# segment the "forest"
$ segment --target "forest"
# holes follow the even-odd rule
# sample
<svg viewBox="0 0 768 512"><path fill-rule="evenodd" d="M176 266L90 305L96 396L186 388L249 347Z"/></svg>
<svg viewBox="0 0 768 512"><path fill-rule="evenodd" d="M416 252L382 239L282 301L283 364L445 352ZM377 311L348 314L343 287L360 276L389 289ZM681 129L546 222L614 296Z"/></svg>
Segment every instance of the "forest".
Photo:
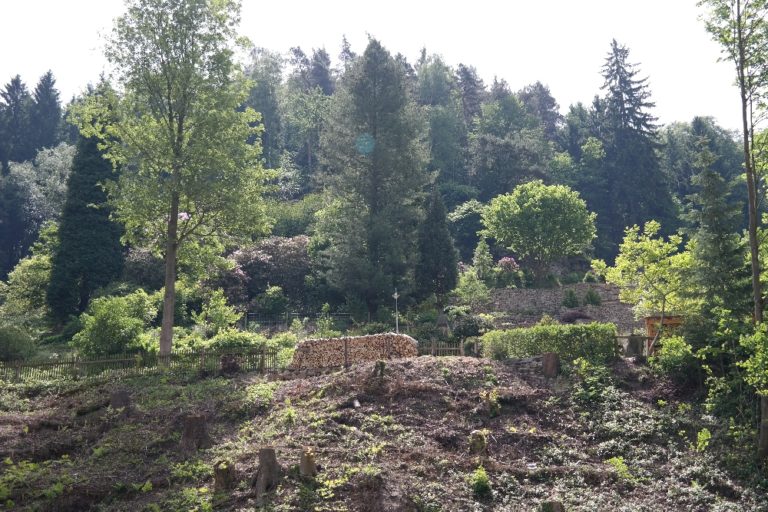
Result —
<svg viewBox="0 0 768 512"><path fill-rule="evenodd" d="M648 363L655 378L666 379L708 418L717 418L724 446L757 446L756 465L768 454L768 332L763 324L766 242L765 189L768 70L768 5L761 1L703 0L705 25L734 69L734 96L741 92L744 129L734 133L706 116L659 125L649 79L620 40L606 41L603 67L592 70L604 84L592 98L563 108L541 81L514 91L501 76L486 84L472 63L446 63L438 48L423 49L414 63L371 36L365 48L353 48L343 36L337 49L295 47L285 52L244 41L237 31L237 2L129 0L106 40L105 56L116 71L69 100L60 97L53 68L40 78L13 76L0 93L0 361L42 361L74 355L92 357L268 343L287 350L309 333L324 337L393 331L395 323L418 340L441 339L490 344L502 339L489 304L494 291L506 288L554 288L579 282L613 284L638 316L684 316L682 327L658 336ZM270 337L258 325L293 317L289 332ZM449 335L438 326L445 318L453 329ZM236 50L249 57L238 63Z"/></svg>

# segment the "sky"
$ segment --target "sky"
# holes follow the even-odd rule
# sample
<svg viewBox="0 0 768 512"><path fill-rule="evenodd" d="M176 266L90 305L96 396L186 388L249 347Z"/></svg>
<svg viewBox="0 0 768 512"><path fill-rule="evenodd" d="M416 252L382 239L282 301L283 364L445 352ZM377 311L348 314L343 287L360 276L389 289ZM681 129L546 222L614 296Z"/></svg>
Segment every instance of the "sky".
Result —
<svg viewBox="0 0 768 512"><path fill-rule="evenodd" d="M630 50L630 62L637 63L640 77L647 77L659 122L689 121L696 115L714 116L723 127L734 130L740 127L738 90L733 86L733 65L718 61L720 50L706 32L695 0L475 0L471 2L420 0L376 2L357 0L281 0L269 2L243 0L241 32L257 46L285 53L291 46L300 46L309 54L313 48L325 48L335 59L344 34L358 54L363 51L369 37L376 37L392 54L401 53L414 63L423 49L441 55L449 65L466 64L474 66L488 85L496 77L506 80L514 91L538 80L549 86L563 113L576 102L590 103L602 86L601 68L613 38ZM41 74L52 69L64 101L84 90L87 84L97 81L102 72L109 71L102 53L103 35L109 33L113 19L123 13L123 0L3 0L3 16L0 20L0 85L19 73L31 91Z"/></svg>

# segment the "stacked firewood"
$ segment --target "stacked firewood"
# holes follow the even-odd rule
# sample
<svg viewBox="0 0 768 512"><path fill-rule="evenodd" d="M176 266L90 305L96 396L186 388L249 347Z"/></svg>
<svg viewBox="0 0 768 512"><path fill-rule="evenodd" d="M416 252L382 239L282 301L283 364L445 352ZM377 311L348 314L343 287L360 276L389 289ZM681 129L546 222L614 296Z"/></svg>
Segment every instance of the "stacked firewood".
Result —
<svg viewBox="0 0 768 512"><path fill-rule="evenodd" d="M309 339L301 342L297 345L290 368L297 369L336 367L366 361L373 361L383 359L414 357L418 356L416 340L409 336L401 334L387 333L374 335L319 339Z"/></svg>

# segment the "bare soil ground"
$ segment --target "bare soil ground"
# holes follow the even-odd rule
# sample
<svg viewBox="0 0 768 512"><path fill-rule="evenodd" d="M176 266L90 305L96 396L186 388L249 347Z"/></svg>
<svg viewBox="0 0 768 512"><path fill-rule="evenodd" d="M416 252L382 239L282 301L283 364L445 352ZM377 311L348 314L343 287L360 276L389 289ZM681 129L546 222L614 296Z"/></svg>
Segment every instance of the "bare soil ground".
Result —
<svg viewBox="0 0 768 512"><path fill-rule="evenodd" d="M685 400L687 392L651 377L645 368L623 359L606 371L566 375L548 381L524 365L469 358L421 358L387 361L382 377L371 363L321 375L272 381L255 374L185 378L158 376L91 383L55 383L5 386L0 399L0 509L56 511L276 510L295 511L502 511L535 510L545 501L561 501L568 510L768 510L764 474L744 449L751 441L715 422ZM258 467L258 450L273 446L283 470L280 484L260 508L251 483ZM179 449L185 414L205 414L213 447L191 453ZM220 460L235 464L238 484L231 492L213 493L212 467ZM304 448L312 447L320 470L315 479L301 479L297 468ZM109 395L118 388L129 391L133 405L127 410L109 408ZM480 465L487 471L491 492L474 493L472 476ZM474 430L488 441L485 453L469 453L469 437Z"/></svg>

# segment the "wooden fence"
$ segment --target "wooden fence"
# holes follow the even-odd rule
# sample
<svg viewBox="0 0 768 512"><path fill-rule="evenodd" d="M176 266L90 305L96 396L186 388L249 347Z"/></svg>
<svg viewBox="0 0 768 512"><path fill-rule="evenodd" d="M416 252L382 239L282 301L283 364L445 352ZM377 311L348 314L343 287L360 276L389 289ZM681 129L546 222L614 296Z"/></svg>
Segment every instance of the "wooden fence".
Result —
<svg viewBox="0 0 768 512"><path fill-rule="evenodd" d="M459 341L455 342L448 342L435 340L418 342L418 351L419 355L446 356L459 356L464 355L462 351L462 342Z"/></svg>
<svg viewBox="0 0 768 512"><path fill-rule="evenodd" d="M162 372L181 374L198 372L241 371L257 371L264 373L279 371L283 367L278 358L278 350L274 348L231 350L224 351L177 351L168 356L161 356L156 353L123 354L94 359L73 358L46 362L26 362L22 361L0 364L0 380L12 381L35 380L77 379L101 376L117 376L140 375Z"/></svg>

